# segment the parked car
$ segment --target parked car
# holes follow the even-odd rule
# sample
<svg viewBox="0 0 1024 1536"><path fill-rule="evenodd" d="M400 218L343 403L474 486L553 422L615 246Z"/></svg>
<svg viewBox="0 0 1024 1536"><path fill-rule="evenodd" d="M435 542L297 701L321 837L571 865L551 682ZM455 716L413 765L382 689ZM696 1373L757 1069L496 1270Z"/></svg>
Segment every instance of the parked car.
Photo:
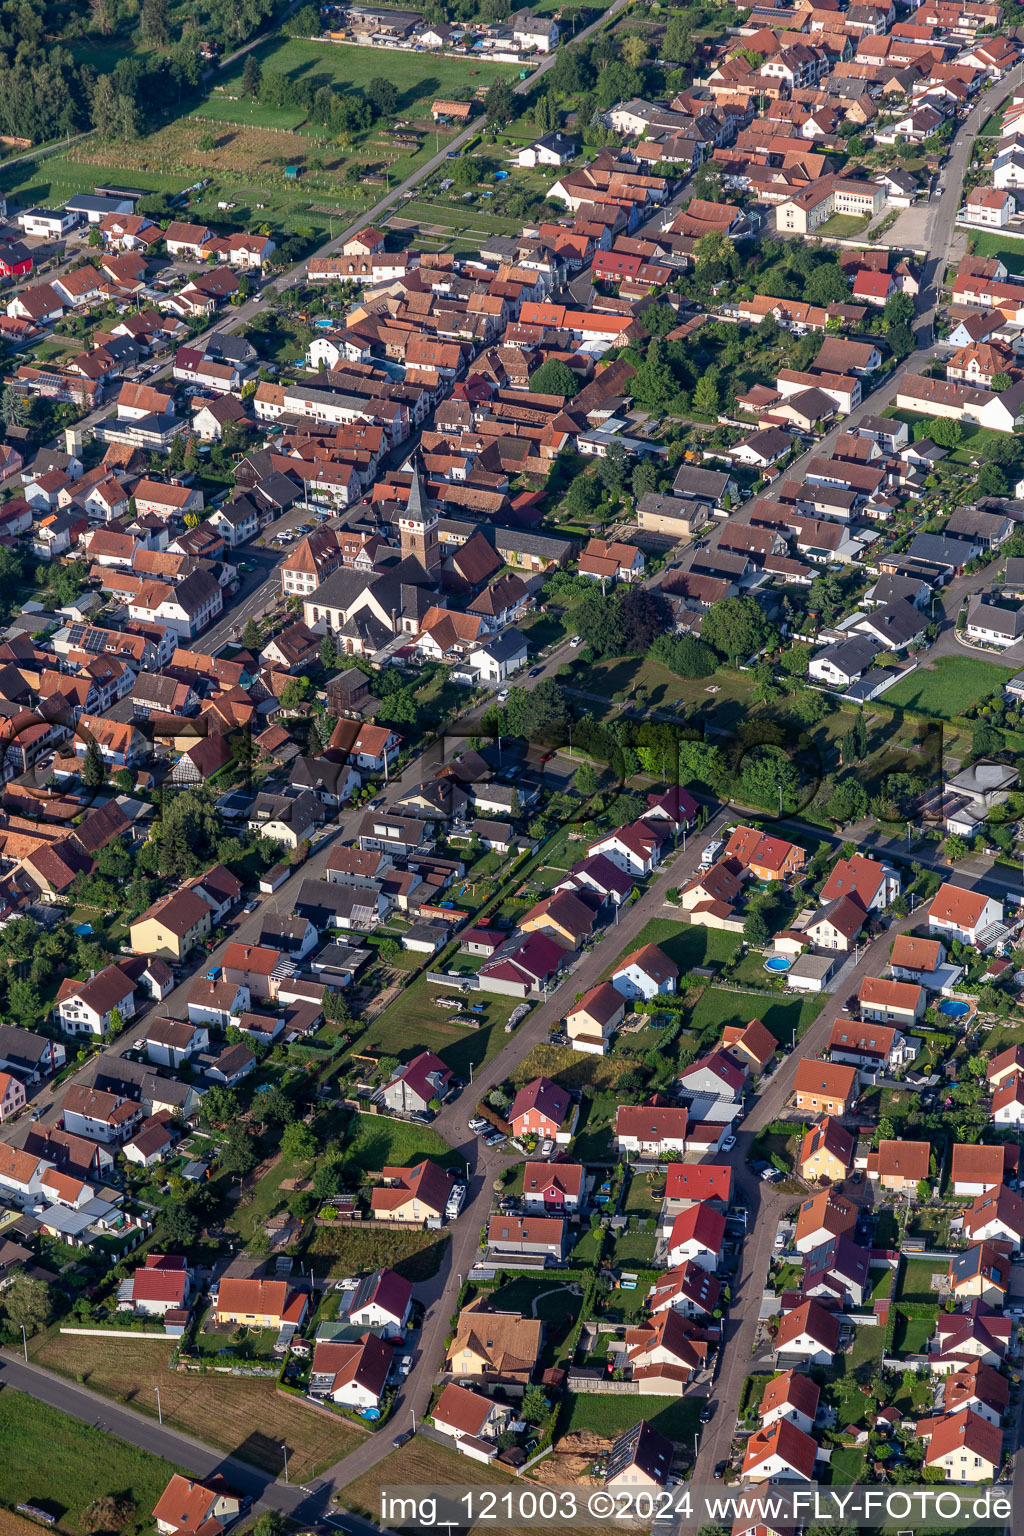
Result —
<svg viewBox="0 0 1024 1536"><path fill-rule="evenodd" d="M699 1419L702 1424L710 1422L715 1410L715 1405L710 1402L706 1402L700 1410Z"/></svg>
<svg viewBox="0 0 1024 1536"><path fill-rule="evenodd" d="M724 1138L721 1144L721 1150L725 1152L731 1151L736 1146L736 1136L730 1134Z"/></svg>
<svg viewBox="0 0 1024 1536"><path fill-rule="evenodd" d="M714 1478L720 1481L723 1477L728 1464L728 1462L723 1460L716 1464L714 1471Z"/></svg>
<svg viewBox="0 0 1024 1536"><path fill-rule="evenodd" d="M538 676L543 672L543 665L538 665L530 670L528 675L532 678Z"/></svg>
<svg viewBox="0 0 1024 1536"><path fill-rule="evenodd" d="M506 1143L508 1138L505 1134L495 1129L492 1133L486 1136L485 1141L488 1146L495 1147Z"/></svg>
<svg viewBox="0 0 1024 1536"><path fill-rule="evenodd" d="M570 643L570 647L575 649L582 645L584 639L579 634L572 637Z"/></svg>
<svg viewBox="0 0 1024 1536"><path fill-rule="evenodd" d="M400 1449L412 1439L415 1432L412 1430L406 1430L393 1438L393 1449Z"/></svg>

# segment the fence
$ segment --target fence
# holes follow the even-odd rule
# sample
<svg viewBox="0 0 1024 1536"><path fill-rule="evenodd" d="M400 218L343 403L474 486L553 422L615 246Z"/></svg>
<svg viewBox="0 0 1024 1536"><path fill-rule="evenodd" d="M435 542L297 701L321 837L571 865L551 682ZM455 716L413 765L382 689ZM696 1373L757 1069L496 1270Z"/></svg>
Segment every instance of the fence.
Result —
<svg viewBox="0 0 1024 1536"><path fill-rule="evenodd" d="M157 1332L134 1329L119 1329L91 1327L70 1327L61 1325L59 1329L60 1334L91 1337L106 1337L138 1339L148 1339L168 1342L177 1337L163 1331Z"/></svg>
<svg viewBox="0 0 1024 1536"><path fill-rule="evenodd" d="M570 1371L567 1380L568 1389L577 1393L588 1394L604 1394L639 1395L640 1385L637 1381L616 1381L600 1376Z"/></svg>

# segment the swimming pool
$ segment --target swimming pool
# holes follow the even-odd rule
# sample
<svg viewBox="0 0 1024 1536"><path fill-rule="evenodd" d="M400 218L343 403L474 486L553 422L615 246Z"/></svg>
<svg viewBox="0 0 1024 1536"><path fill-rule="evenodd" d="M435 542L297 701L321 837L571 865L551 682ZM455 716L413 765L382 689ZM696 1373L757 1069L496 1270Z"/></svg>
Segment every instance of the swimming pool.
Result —
<svg viewBox="0 0 1024 1536"><path fill-rule="evenodd" d="M791 968L792 962L790 959L780 956L776 956L771 958L764 963L764 969L768 972L774 974L784 974Z"/></svg>
<svg viewBox="0 0 1024 1536"><path fill-rule="evenodd" d="M939 1012L950 1018L962 1018L970 1012L970 1004L958 999L949 998L943 1000L939 1005Z"/></svg>

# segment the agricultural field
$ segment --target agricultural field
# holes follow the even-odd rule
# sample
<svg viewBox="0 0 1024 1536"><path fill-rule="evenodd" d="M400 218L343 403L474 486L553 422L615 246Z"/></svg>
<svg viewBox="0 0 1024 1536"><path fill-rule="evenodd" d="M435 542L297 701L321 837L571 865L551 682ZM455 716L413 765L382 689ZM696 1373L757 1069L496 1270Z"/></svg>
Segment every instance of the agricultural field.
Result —
<svg viewBox="0 0 1024 1536"><path fill-rule="evenodd" d="M96 1527L87 1512L93 1500L116 1494L131 1500L135 1510L122 1529L125 1536L152 1529L151 1513L172 1474L177 1470L171 1463L128 1445L110 1434L83 1423L6 1385L0 1391L0 1443L4 1451L3 1500L12 1505L28 1502L54 1516L52 1529L67 1536L90 1536ZM22 1536L41 1527L0 1510L0 1536Z"/></svg>
<svg viewBox="0 0 1024 1536"><path fill-rule="evenodd" d="M937 658L934 663L920 667L910 676L887 691L884 697L885 703L903 707L911 707L943 719L953 719L979 700L1002 686L1014 673L1016 669L971 656L946 656Z"/></svg>
<svg viewBox="0 0 1024 1536"><path fill-rule="evenodd" d="M51 1331L30 1346L36 1362L156 1418L155 1388L159 1387L164 1422L276 1475L282 1468L281 1444L287 1443L291 1476L298 1482L356 1448L362 1437L342 1420L329 1417L277 1393L274 1379L171 1372L166 1368L174 1341L71 1336ZM100 1450L89 1456L79 1447L68 1446L68 1464L80 1481L88 1468L109 1463L110 1438L102 1435ZM10 1445L2 1426L3 1402L7 1392L0 1393L0 1442ZM46 1437L48 1469L53 1449L52 1437Z"/></svg>
<svg viewBox="0 0 1024 1536"><path fill-rule="evenodd" d="M509 1476L498 1466L486 1466L421 1436L416 1436L411 1442L387 1455L377 1466L348 1485L338 1497L340 1507L374 1520L379 1518L381 1489L400 1486L431 1488L441 1488L455 1485L478 1486L497 1485Z"/></svg>

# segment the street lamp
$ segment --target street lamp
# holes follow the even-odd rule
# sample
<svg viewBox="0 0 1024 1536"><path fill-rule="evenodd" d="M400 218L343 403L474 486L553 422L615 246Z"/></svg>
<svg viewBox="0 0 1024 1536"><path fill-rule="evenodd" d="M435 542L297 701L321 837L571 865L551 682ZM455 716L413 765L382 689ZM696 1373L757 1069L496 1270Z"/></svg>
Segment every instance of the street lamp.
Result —
<svg viewBox="0 0 1024 1536"><path fill-rule="evenodd" d="M162 1409L160 1393L160 1388L158 1386L154 1388L156 1394L158 1413L158 1422L162 1427Z"/></svg>
<svg viewBox="0 0 1024 1536"><path fill-rule="evenodd" d="M21 1329L23 1337L23 1344L24 1356L26 1363L28 1363L27 1338L26 1329L24 1324L21 1324Z"/></svg>
<svg viewBox="0 0 1024 1536"><path fill-rule="evenodd" d="M286 1443L282 1443L281 1447L284 1459L284 1479L287 1485L289 1481L288 1468L288 1462L287 1447Z"/></svg>

